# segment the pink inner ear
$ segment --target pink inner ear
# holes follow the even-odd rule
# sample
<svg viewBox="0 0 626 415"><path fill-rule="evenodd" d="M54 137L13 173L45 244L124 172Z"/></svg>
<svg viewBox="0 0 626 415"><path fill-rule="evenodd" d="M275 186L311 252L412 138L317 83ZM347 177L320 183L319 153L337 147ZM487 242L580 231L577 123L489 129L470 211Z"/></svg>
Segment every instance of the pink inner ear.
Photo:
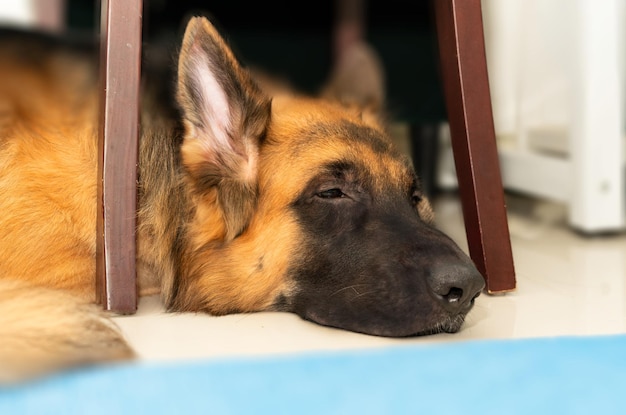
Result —
<svg viewBox="0 0 626 415"><path fill-rule="evenodd" d="M194 54L191 59L190 65L191 69L190 73L192 84L196 86L199 96L200 102L196 103L197 105L198 116L202 119L203 129L203 133L199 138L208 151L233 151L232 145L229 138L229 133L231 129L231 113L229 103L225 92L216 79L209 62L202 54Z"/></svg>

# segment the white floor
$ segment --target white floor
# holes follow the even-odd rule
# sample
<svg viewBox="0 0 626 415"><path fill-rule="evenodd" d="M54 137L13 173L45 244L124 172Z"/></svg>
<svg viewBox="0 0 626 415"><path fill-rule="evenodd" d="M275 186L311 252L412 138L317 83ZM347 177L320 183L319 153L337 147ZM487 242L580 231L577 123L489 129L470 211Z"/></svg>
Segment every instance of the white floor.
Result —
<svg viewBox="0 0 626 415"><path fill-rule="evenodd" d="M142 298L136 315L115 318L140 357L147 360L168 360L299 353L304 352L380 347L404 344L425 344L483 339L626 333L626 233L591 237L580 235L566 227L564 210L557 205L507 194L507 201L518 288L515 292L498 295L483 294L477 301L461 332L408 339L389 339L358 334L319 326L287 313L263 313L217 317L200 314L165 314L156 297ZM440 227L449 234L466 250L466 244L459 202L453 194L434 200Z"/></svg>

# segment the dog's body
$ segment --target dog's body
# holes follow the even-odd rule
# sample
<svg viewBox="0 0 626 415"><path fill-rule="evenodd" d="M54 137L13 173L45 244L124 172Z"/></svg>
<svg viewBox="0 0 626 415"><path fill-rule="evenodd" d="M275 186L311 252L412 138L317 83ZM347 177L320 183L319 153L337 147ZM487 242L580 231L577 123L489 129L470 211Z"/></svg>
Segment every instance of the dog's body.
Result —
<svg viewBox="0 0 626 415"><path fill-rule="evenodd" d="M139 295L161 293L165 306L171 311L205 311L216 315L265 310L290 311L317 323L375 335L405 336L458 330L484 283L470 261L453 242L431 226L432 213L408 161L394 149L378 116L357 103L280 93L270 96L241 66L207 19L195 18L188 24L179 57L175 101L164 99L169 81L147 73L142 97L137 244ZM70 365L132 357L132 353L115 327L94 304L96 204L97 60L94 51L81 46L70 48L36 36L16 41L0 41L0 337L0 379L10 380Z"/></svg>

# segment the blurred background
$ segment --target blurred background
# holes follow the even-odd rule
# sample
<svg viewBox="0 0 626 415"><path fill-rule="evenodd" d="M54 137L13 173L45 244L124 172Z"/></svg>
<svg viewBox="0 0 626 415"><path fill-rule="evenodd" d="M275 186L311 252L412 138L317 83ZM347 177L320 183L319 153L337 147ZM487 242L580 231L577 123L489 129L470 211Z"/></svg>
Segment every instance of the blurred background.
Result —
<svg viewBox="0 0 626 415"><path fill-rule="evenodd" d="M584 233L620 232L625 228L624 135L623 105L624 87L624 25L624 0L483 0L482 6L493 110L504 184L507 191L557 203L565 209L569 226ZM402 147L411 154L428 193L455 192L456 180L447 128L445 108L438 70L438 54L431 2L346 0L315 1L315 7L305 7L295 3L185 0L152 0L144 2L144 42L176 47L185 21L190 15L198 13L211 16L231 43L244 64L262 68L306 92L317 92L327 79L336 57L339 21L347 4L358 23L359 34L379 53L384 68L387 108L394 121L394 133ZM0 0L0 24L33 26L48 30L95 34L98 30L100 2L96 0Z"/></svg>

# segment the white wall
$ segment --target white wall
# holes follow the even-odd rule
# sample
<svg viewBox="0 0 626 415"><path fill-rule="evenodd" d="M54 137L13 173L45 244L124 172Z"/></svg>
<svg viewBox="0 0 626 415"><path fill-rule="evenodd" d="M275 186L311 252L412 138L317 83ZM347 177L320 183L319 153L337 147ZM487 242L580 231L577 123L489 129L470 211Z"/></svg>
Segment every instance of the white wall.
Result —
<svg viewBox="0 0 626 415"><path fill-rule="evenodd" d="M624 177L624 96L625 0L483 0L485 41L495 124L505 188L524 192L537 197L550 198L568 204L571 225L585 232L597 232L623 229L626 224L626 187Z"/></svg>
<svg viewBox="0 0 626 415"><path fill-rule="evenodd" d="M576 1L568 0L483 0L483 13L485 28L485 40L494 112L494 121L498 135L520 134L525 135L529 130L568 129L571 121L572 85L575 77L577 14Z"/></svg>
<svg viewBox="0 0 626 415"><path fill-rule="evenodd" d="M65 0L0 0L0 26L36 26L43 29L55 31L61 30L64 26L65 6Z"/></svg>
<svg viewBox="0 0 626 415"><path fill-rule="evenodd" d="M0 0L0 25L20 25L20 26L33 24L35 20L34 4L34 0Z"/></svg>

